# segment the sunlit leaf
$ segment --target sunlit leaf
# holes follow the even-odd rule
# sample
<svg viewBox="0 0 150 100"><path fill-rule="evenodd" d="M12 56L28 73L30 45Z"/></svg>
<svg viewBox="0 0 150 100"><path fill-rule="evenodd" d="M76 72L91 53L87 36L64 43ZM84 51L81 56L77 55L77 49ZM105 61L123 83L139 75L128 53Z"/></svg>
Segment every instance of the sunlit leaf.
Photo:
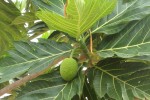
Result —
<svg viewBox="0 0 150 100"><path fill-rule="evenodd" d="M66 11L66 16L61 15L56 13L56 12L49 11L45 9L43 9L37 13L37 16L42 20L51 28L62 31L67 33L71 36L77 38L83 33L89 29L93 24L101 18L105 16L110 13L113 9L115 5L117 0L68 0L68 3Z"/></svg>

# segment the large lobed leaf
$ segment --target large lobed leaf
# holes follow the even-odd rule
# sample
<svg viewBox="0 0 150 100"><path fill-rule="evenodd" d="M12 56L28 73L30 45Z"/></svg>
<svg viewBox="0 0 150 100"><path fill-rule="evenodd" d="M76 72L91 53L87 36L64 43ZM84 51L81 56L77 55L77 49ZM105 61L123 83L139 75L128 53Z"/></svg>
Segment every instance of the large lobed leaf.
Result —
<svg viewBox="0 0 150 100"><path fill-rule="evenodd" d="M18 16L20 15L20 13L18 9L17 9L13 3L6 3L5 0L1 0L0 3L0 56L4 54L5 50L6 52L12 44L14 40L18 40L22 39L26 37L23 31L22 29L22 33L19 29L18 26L11 25L12 21Z"/></svg>
<svg viewBox="0 0 150 100"><path fill-rule="evenodd" d="M92 83L96 93L100 98L104 96L106 94L112 98L113 98L116 100L134 100L134 98L138 98L141 100L145 100L145 99L149 100L150 98L150 89L147 87L150 87L150 66L140 62L127 62L123 59L119 59L115 58L116 59L107 59L102 61L97 65L98 67L93 68L89 74L89 75L93 76L91 82Z"/></svg>
<svg viewBox="0 0 150 100"><path fill-rule="evenodd" d="M11 57L12 58L6 58L2 60L0 60L0 83L7 81L20 75L28 71L28 74L35 73L45 69L56 60L61 58L69 56L70 52L72 47L68 44L64 43L57 43L53 41L44 40L40 40L40 42L39 43L35 43L29 42L30 43L22 42L15 42L14 47L15 45L15 50L8 51Z"/></svg>
<svg viewBox="0 0 150 100"><path fill-rule="evenodd" d="M134 20L140 20L146 16L150 14L150 0L129 0L131 1L123 0L118 0L117 3L117 4L113 12L102 19L96 23L94 27L92 28L92 32L95 33L99 33L112 34L117 33L123 29L128 23Z"/></svg>
<svg viewBox="0 0 150 100"><path fill-rule="evenodd" d="M127 58L137 56L150 55L150 23L150 16L148 16L143 19L138 21L136 21L130 22L127 27L123 29L120 33L113 35L107 36L101 43L98 47L98 54L102 57L106 58L107 57L111 57L115 55L119 56L120 57Z"/></svg>
<svg viewBox="0 0 150 100"><path fill-rule="evenodd" d="M37 16L46 23L51 28L62 31L67 33L71 36L77 38L83 33L89 29L93 24L101 18L105 16L111 12L115 6L117 0L68 0L68 2L66 10L66 16L63 16L54 12L43 9L37 13Z"/></svg>
<svg viewBox="0 0 150 100"><path fill-rule="evenodd" d="M30 82L24 87L21 90L17 98L17 100L70 100L76 95L78 95L80 98L82 93L84 82L84 76L82 72L79 72L77 77L73 80L69 82L64 81L61 77L58 71L54 71L56 72L51 73L41 76L38 78Z"/></svg>

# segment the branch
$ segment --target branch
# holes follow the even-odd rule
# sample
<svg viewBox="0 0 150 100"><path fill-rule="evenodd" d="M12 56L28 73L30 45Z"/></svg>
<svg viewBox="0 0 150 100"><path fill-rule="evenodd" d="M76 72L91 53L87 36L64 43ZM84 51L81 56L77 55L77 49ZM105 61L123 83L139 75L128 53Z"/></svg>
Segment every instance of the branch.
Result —
<svg viewBox="0 0 150 100"><path fill-rule="evenodd" d="M50 68L54 65L55 65L63 59L67 57L62 57L56 60L45 69L39 72L31 74L27 76L26 76L19 80L14 82L14 83L11 84L7 86L0 90L0 96L1 96L6 93L8 93L20 86L29 81L43 74Z"/></svg>

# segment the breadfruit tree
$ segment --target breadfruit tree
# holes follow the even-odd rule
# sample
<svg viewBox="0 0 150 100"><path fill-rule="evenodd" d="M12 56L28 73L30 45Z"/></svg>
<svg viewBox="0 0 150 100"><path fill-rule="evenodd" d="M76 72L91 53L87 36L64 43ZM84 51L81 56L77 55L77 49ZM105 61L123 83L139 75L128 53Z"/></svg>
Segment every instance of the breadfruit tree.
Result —
<svg viewBox="0 0 150 100"><path fill-rule="evenodd" d="M150 0L1 0L0 3L0 98L8 100L150 100ZM1 97L5 94L9 94L9 96Z"/></svg>

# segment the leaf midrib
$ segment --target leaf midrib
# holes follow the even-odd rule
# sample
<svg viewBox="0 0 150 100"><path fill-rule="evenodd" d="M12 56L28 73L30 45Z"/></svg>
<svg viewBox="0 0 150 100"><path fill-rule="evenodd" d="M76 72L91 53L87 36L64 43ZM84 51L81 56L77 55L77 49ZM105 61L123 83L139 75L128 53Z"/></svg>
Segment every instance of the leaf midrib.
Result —
<svg viewBox="0 0 150 100"><path fill-rule="evenodd" d="M117 80L121 82L125 85L127 85L133 88L134 89L136 89L145 94L149 95L150 97L150 94L147 93L142 91L142 90L138 88L133 86L122 80L108 72L104 70L99 67L95 66L96 69L98 69L104 73L108 74L108 75Z"/></svg>
<svg viewBox="0 0 150 100"><path fill-rule="evenodd" d="M36 92L37 90L37 92L41 90L45 90L46 88L46 90L52 88L62 86L67 85L65 84L58 84L60 85L56 85L49 87L47 87L40 89L28 91L28 93L26 93L26 94L19 97L19 98L23 96L25 96L31 94L33 93L31 92Z"/></svg>
<svg viewBox="0 0 150 100"><path fill-rule="evenodd" d="M136 45L128 46L121 47L117 48L114 48L106 49L98 51L98 52L109 51L113 51L121 49L126 49L134 47L136 47L141 48L138 46L142 45L149 44L150 42L144 42L146 43L141 43Z"/></svg>
<svg viewBox="0 0 150 100"><path fill-rule="evenodd" d="M123 13L136 2L137 2L137 0L127 8L121 12L111 19L105 23L103 24L99 27L92 31L92 33L93 33L100 29L107 24L116 18Z"/></svg>
<svg viewBox="0 0 150 100"><path fill-rule="evenodd" d="M67 50L69 51L64 51L64 52L53 55L41 58L35 59L36 60L31 60L24 62L19 63L8 66L4 66L6 69L6 67L10 67L24 64L34 62L45 59L53 57L59 55L67 53L71 51L72 50Z"/></svg>

